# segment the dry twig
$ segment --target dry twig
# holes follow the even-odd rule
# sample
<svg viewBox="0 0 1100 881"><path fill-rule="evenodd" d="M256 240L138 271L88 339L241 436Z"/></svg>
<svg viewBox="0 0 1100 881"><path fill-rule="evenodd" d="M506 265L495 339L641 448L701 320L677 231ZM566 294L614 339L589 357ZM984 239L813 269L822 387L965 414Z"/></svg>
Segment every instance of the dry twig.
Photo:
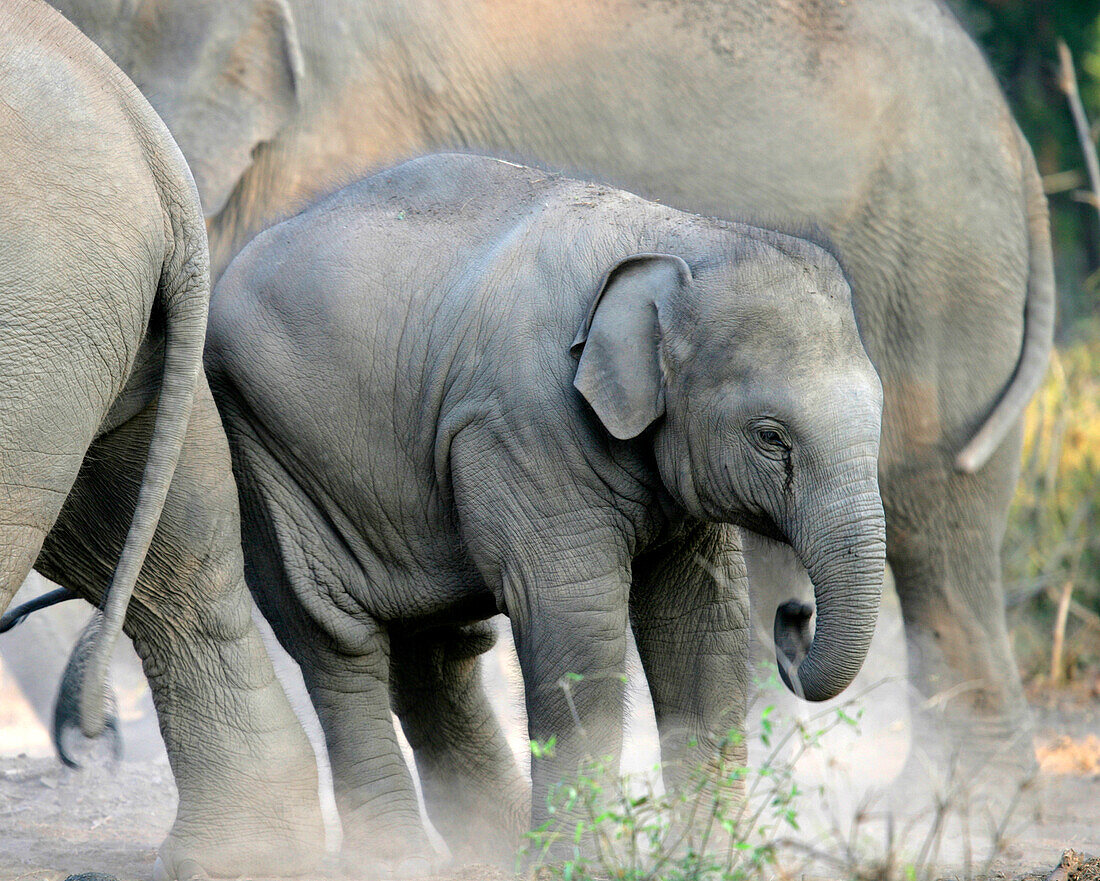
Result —
<svg viewBox="0 0 1100 881"><path fill-rule="evenodd" d="M1072 55L1064 40L1059 40L1057 45L1060 63L1059 86L1066 95L1085 160L1091 191L1076 197L1092 205L1100 212L1100 161L1097 156L1097 150L1079 92Z"/></svg>

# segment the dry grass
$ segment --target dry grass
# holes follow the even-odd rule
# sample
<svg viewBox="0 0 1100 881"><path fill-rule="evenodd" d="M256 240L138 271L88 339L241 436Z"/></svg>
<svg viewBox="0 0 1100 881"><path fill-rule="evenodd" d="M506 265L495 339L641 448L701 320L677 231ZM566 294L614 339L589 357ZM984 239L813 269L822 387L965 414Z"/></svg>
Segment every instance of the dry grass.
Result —
<svg viewBox="0 0 1100 881"><path fill-rule="evenodd" d="M1100 322L1082 327L1078 340L1055 353L1047 380L1027 411L1021 479L1010 515L1004 555L1008 604L1014 609L1017 655L1026 678L1042 677L1053 684L1073 678L1100 662L1100 423Z"/></svg>

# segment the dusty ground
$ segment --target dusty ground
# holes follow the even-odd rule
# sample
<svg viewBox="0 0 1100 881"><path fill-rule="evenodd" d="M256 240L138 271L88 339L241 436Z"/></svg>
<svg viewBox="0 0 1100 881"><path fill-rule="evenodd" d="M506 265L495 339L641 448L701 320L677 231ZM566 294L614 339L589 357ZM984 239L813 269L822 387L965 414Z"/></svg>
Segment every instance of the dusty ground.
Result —
<svg viewBox="0 0 1100 881"><path fill-rule="evenodd" d="M66 770L53 759L46 733L20 693L13 675L0 664L0 881L62 881L71 873L94 871L111 873L126 881L150 879L156 848L171 824L175 803L174 784L160 743L127 741L129 760L113 765L102 758L80 771ZM1034 805L1016 810L987 879L1041 881L1057 866L1065 849L1100 858L1100 681L1097 677L1052 694L1038 689L1031 697L1037 728L1035 744L1042 771ZM876 791L888 791L914 738L908 719L900 620L894 599L886 598L870 656L850 693L860 695L861 720L858 730L842 724L794 766L801 789L801 844L835 848L837 831L851 838L852 822ZM489 657L485 669L486 684L518 758L524 758L526 736L515 666L506 645ZM630 668L629 713L623 761L625 771L637 774L652 768L657 756L655 729L635 654ZM280 675L313 740L319 740L319 731L295 666L270 645ZM807 706L776 690L764 689L749 710L750 729L768 705L777 706L773 718L810 718ZM945 844L942 875L963 878L962 839L957 821ZM884 827L867 824L855 837L867 868L879 857ZM973 873L977 874L992 838L978 815L969 824ZM1069 868L1050 881L1100 881L1100 863ZM471 866L450 877L452 881L500 881L500 874ZM758 737L750 741L750 765L759 764L767 751ZM910 836L908 860L924 834L919 828ZM845 704L840 699L813 712L829 714ZM151 730L134 718L131 732ZM141 700L134 698L132 714L140 715ZM332 815L330 790L321 795ZM904 868L895 870L893 877L905 877ZM904 794L916 804L919 794Z"/></svg>
<svg viewBox="0 0 1100 881"><path fill-rule="evenodd" d="M149 879L157 845L172 821L176 796L166 761L128 762L73 772L60 766L54 759L15 754L0 757L0 880L61 881L71 873L93 870L112 873L124 881ZM1037 820L1022 815L1014 825L1006 848L993 864L991 879L1029 877L1039 881L1058 864L1062 851L1067 848L1100 857L1100 738L1100 699L1071 693L1035 708L1041 720L1037 748L1043 766L1041 812ZM481 881L494 873L465 871L463 881ZM1064 876L1069 881L1082 881L1093 876L1084 871Z"/></svg>

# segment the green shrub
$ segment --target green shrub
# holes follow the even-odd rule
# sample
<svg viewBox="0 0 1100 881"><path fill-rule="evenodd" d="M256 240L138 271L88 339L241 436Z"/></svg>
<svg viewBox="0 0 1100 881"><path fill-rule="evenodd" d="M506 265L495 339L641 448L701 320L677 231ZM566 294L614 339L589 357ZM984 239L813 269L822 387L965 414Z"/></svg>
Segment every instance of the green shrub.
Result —
<svg viewBox="0 0 1100 881"><path fill-rule="evenodd" d="M806 721L796 720L779 730L774 719L774 706L766 706L760 715L757 736L770 752L759 768L749 768L735 757L744 754L744 735L732 730L717 746L712 761L693 770L683 791L669 794L659 784L660 766L644 777L618 776L606 757L587 761L575 781L559 785L549 796L550 820L528 835L520 857L541 880L580 881L609 878L624 881L740 881L765 877L784 833L799 830L798 807L802 792L794 778L794 766L801 756L819 745L822 737L839 725L857 725L858 714L849 705ZM554 743L531 745L534 757L552 753Z"/></svg>
<svg viewBox="0 0 1100 881"><path fill-rule="evenodd" d="M833 816L823 786L802 789L795 774L800 758L820 747L824 738L837 727L858 727L861 714L856 705L868 693L805 719L778 718L772 705L762 709L751 738L763 744L767 754L757 766L730 758L745 753L743 736L732 731L716 748L713 760L696 769L681 793L667 793L658 783L660 767L641 777L618 776L607 759L589 759L575 780L558 786L549 798L550 820L528 835L517 864L537 881L755 881L768 878L829 877L883 881L929 881L940 876L941 846L950 823L960 825L968 839L963 864L952 876L967 879L987 875L992 858L1004 849L1004 833L1024 787L998 817L988 817L984 828L969 816L971 776L949 780L944 792L908 793L909 815L901 817L871 809L874 799L866 800L853 816ZM976 841L989 843L987 859L980 868L973 860L968 837L973 833ZM553 754L553 742L531 745L534 757Z"/></svg>

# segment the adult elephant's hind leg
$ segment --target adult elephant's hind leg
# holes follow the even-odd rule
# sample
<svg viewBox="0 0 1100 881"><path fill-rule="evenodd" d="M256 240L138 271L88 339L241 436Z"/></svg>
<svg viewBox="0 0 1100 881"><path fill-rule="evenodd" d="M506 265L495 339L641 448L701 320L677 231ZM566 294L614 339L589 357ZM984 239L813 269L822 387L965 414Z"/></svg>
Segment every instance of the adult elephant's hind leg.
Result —
<svg viewBox="0 0 1100 881"><path fill-rule="evenodd" d="M395 708L414 753L429 818L446 841L457 862L491 862L511 868L516 849L529 824L530 792L485 692L481 679L480 655L492 647L496 636L489 621L462 627L447 627L423 631L394 632L390 638L393 650L391 675Z"/></svg>
<svg viewBox="0 0 1100 881"><path fill-rule="evenodd" d="M200 869L215 876L304 874L316 866L323 854L324 840L313 752L279 685L250 613L251 602L244 582L236 491L230 472L227 444L204 379L198 390L185 444L162 516L127 617L126 628L142 659L180 795L176 821L159 854L168 877L186 876ZM127 531L141 477L154 411L152 407L95 443L39 559L38 567L50 578L97 602L103 594Z"/></svg>
<svg viewBox="0 0 1100 881"><path fill-rule="evenodd" d="M913 453L911 469L887 475L883 489L888 525L888 560L894 572L905 624L911 682L915 690L912 704L914 741L909 770L922 780L930 773L963 775L967 780L992 767L999 779L1023 779L1035 769L1029 715L1010 647L1006 621L1000 555L1009 506L1017 480L1021 432L1015 431L977 475L956 474L947 463L931 463L931 454Z"/></svg>

